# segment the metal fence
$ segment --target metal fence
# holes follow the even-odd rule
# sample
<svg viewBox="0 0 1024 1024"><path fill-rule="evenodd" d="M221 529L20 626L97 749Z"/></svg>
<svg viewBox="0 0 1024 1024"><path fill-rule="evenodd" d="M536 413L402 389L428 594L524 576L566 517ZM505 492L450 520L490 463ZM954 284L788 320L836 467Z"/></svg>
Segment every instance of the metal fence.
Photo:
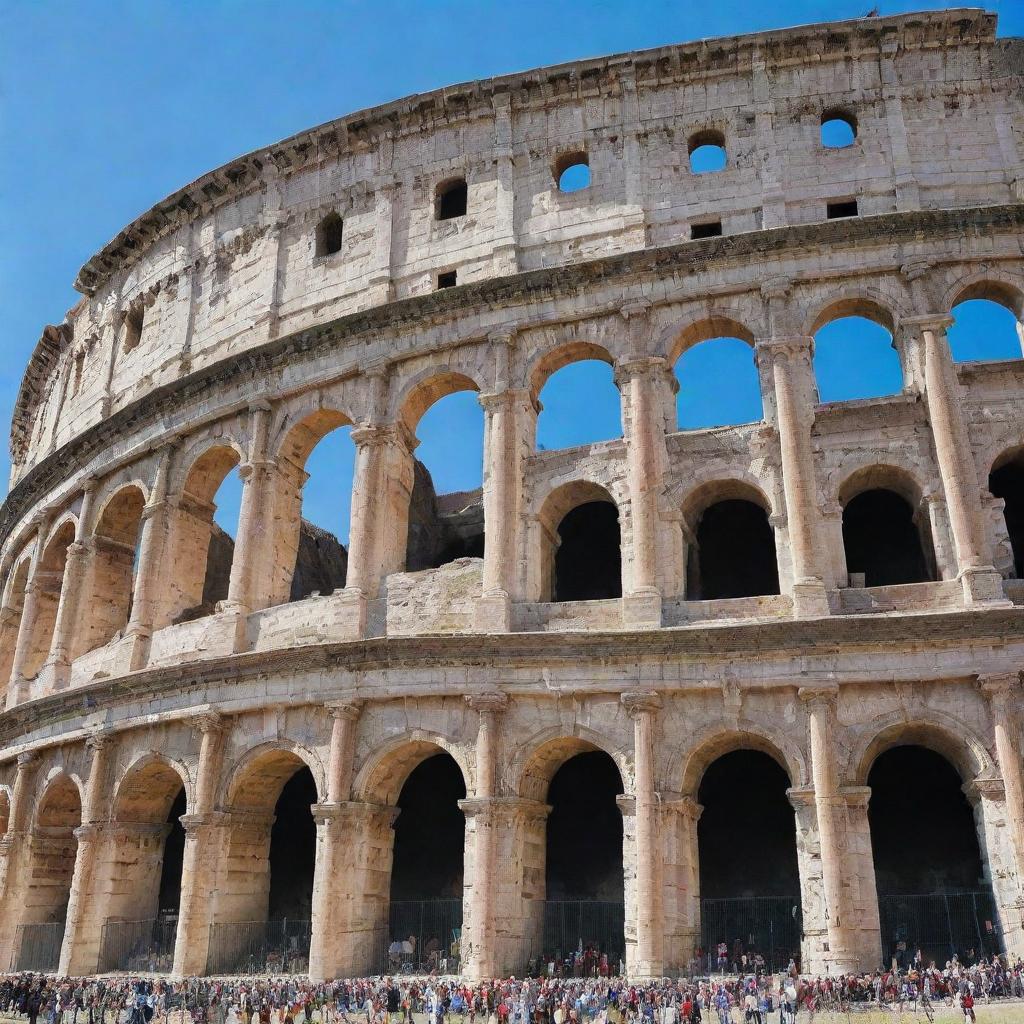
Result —
<svg viewBox="0 0 1024 1024"><path fill-rule="evenodd" d="M457 973L460 965L463 907L461 899L447 899L391 901L389 906L387 935L382 939L377 958L379 972L389 974L418 973L434 970L443 973Z"/></svg>
<svg viewBox="0 0 1024 1024"><path fill-rule="evenodd" d="M940 965L957 953L963 960L973 949L976 956L989 956L1002 951L1002 942L991 890L919 895L882 895L879 899L880 928L883 953L886 964L894 957L904 965L910 962L919 947L925 963L933 959Z"/></svg>
<svg viewBox="0 0 1024 1024"><path fill-rule="evenodd" d="M311 921L283 919L274 921L225 923L211 925L207 974L255 975L262 974L301 974L308 970L311 929Z"/></svg>
<svg viewBox="0 0 1024 1024"><path fill-rule="evenodd" d="M599 971L602 956L606 957L609 971L618 974L620 961L625 958L625 910L623 901L573 900L547 900L544 907L543 948L534 959L536 972L547 974L552 972L564 976L593 975Z"/></svg>
<svg viewBox="0 0 1024 1024"><path fill-rule="evenodd" d="M177 926L177 917L166 917L157 920L108 922L103 926L100 951L99 968L102 972L132 972L169 973L173 966Z"/></svg>
<svg viewBox="0 0 1024 1024"><path fill-rule="evenodd" d="M742 898L701 899L701 928L702 946L707 956L706 967L710 974L719 970L717 945L723 941L728 947L728 971L739 968L741 964L734 964L740 951L737 940L749 957L759 954L763 957L767 968L772 971L784 970L792 957L799 964L802 927L799 897L748 897Z"/></svg>
<svg viewBox="0 0 1024 1024"><path fill-rule="evenodd" d="M11 968L15 971L57 972L65 927L65 921L19 925L15 948L15 955Z"/></svg>

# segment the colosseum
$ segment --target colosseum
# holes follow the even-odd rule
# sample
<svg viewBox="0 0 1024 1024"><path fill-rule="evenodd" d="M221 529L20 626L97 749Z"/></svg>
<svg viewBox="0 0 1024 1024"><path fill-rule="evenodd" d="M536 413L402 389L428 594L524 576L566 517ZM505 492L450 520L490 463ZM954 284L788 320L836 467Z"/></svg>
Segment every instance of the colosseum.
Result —
<svg viewBox="0 0 1024 1024"><path fill-rule="evenodd" d="M1024 40L997 38L994 14L960 9L789 29L593 59L418 94L311 129L210 172L145 212L81 267L78 304L36 344L13 413L11 489L0 514L4 707L0 722L0 965L71 973L150 969L183 976L288 967L317 979L390 970L407 957L475 979L523 972L587 946L638 980L695 968L722 940L811 973L873 967L910 943L943 960L953 948L1024 953L1024 793L1020 741L1024 594L1024 359L954 361L948 335L959 303L988 300L1024 317ZM765 414L757 423L679 430L674 367L694 345L725 337L747 342ZM537 447L540 392L554 372L583 359L610 364L621 403L622 437L556 451ZM883 398L820 402L814 336L849 315L890 332L903 388ZM419 421L435 403L459 391L477 392L485 421L481 493L437 496L415 457ZM347 547L301 522L307 460L322 438L348 427L356 450ZM237 535L226 539L214 523L214 495L229 472L242 479ZM695 174L688 156L707 145L725 157L721 171ZM840 121L849 144L823 146L822 124ZM586 188L559 187L571 168L590 176Z"/></svg>

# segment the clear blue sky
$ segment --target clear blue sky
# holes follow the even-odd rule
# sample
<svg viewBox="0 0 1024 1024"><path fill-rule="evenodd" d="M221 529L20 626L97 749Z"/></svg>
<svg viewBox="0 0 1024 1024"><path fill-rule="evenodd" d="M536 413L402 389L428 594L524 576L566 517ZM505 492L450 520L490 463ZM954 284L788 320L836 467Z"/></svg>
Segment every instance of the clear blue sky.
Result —
<svg viewBox="0 0 1024 1024"><path fill-rule="evenodd" d="M182 184L247 151L340 115L405 95L457 82L590 56L701 38L862 16L875 0L782 0L774 5L736 0L707 4L650 0L521 0L501 2L463 0L234 2L149 0L91 3L8 0L0 6L0 296L3 310L0 415L4 435L0 471L6 481L6 435L13 403L27 359L45 323L57 323L78 298L70 286L80 265L131 219ZM723 344L720 354L698 348L687 358L681 399L683 424L756 418L758 399L749 386L750 354ZM607 368L587 366L552 381L539 439L550 448L618 433L618 411ZM457 396L429 414L420 431L422 456L444 490L479 484L479 447L465 442L482 421L469 396ZM315 453L308 493L310 516L344 536L348 510L336 495L347 474L345 445L336 440ZM858 392L858 369L870 385L882 378L872 357L834 361L819 338L821 369L831 375L825 398ZM1024 35L1024 2L993 0L986 6L1000 15L1000 35ZM922 0L881 0L882 15L939 6ZM974 357L1006 353L1005 344L988 347L976 329ZM699 376L731 383L730 389L699 384Z"/></svg>

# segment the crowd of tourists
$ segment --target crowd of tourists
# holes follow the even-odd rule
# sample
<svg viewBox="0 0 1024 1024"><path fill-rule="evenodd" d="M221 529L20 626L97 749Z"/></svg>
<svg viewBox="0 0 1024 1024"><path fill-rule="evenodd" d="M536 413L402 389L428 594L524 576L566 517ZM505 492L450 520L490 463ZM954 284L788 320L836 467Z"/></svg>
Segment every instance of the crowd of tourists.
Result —
<svg viewBox="0 0 1024 1024"><path fill-rule="evenodd" d="M965 1021L977 1021L975 1009L999 999L1024 999L1024 962L1008 963L999 957L967 966L954 959L944 966L809 979L790 974L676 979L635 986L620 978L515 978L474 985L443 977L354 979L312 983L303 978L191 979L179 983L125 977L63 979L33 973L0 978L0 1014L53 1024L249 1024L493 1024L763 1024L794 1024L834 1010L847 1013L874 1008L908 1011L931 1019L936 1008L952 1005Z"/></svg>

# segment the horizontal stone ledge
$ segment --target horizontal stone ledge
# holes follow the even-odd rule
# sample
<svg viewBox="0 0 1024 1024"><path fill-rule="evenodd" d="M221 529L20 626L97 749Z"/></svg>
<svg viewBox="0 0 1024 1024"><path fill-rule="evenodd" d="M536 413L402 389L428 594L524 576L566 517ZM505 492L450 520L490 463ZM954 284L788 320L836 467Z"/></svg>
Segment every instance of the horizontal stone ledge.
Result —
<svg viewBox="0 0 1024 1024"><path fill-rule="evenodd" d="M577 296L581 285L655 274L697 275L718 266L739 261L760 265L775 254L786 255L802 249L914 242L924 237L1024 227L1024 204L1004 204L988 206L899 212L768 229L637 250L576 263L500 277L390 302L290 334L218 361L153 390L53 451L24 474L0 507L0 545L5 544L18 522L35 501L71 477L74 471L114 441L166 418L182 400L202 399L228 380L256 380L294 360L295 356L322 352L352 339L411 324L433 315L452 318L473 310L506 308L518 300L541 301Z"/></svg>

